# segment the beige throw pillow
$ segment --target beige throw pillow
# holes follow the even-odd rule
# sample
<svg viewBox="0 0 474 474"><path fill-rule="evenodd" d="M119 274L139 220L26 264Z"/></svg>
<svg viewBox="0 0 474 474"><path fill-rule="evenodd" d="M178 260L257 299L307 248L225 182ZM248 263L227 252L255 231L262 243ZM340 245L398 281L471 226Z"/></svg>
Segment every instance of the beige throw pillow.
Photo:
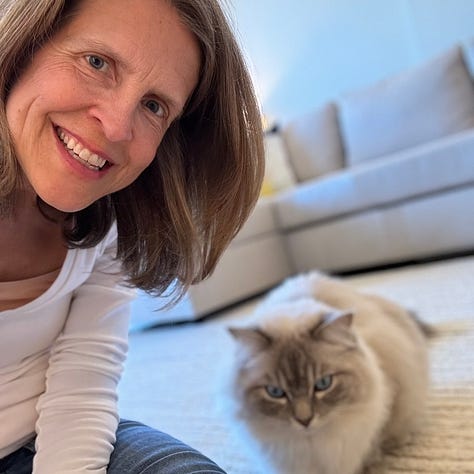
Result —
<svg viewBox="0 0 474 474"><path fill-rule="evenodd" d="M265 154L265 173L261 195L270 195L288 188L292 186L296 183L294 172L288 160L287 151L279 131L266 133L264 138Z"/></svg>

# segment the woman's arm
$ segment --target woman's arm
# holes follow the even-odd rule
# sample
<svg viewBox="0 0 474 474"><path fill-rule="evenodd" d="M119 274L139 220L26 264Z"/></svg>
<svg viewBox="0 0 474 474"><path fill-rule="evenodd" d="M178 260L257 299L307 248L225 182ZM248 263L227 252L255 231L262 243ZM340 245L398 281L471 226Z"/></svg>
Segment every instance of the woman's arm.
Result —
<svg viewBox="0 0 474 474"><path fill-rule="evenodd" d="M52 347L46 379L46 390L39 400L37 407L39 416L36 427L37 435L36 450L33 473L38 474L65 473L105 473L115 438L115 433L118 422L116 389L121 375L126 354L129 317L129 302L135 293L121 284L120 264L115 259L115 239L109 239L102 254L96 261L93 270L87 279L74 293L64 329Z"/></svg>

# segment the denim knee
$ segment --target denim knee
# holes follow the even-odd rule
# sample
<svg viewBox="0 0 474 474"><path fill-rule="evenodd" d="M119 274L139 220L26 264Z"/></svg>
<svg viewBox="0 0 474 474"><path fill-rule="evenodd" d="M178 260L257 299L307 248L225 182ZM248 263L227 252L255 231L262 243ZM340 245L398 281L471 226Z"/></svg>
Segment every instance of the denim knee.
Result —
<svg viewBox="0 0 474 474"><path fill-rule="evenodd" d="M202 454L178 440L164 433L137 422L125 420L121 420L117 432L116 441L107 472L109 474L191 474L195 473L204 474L225 474L225 472L213 462Z"/></svg>

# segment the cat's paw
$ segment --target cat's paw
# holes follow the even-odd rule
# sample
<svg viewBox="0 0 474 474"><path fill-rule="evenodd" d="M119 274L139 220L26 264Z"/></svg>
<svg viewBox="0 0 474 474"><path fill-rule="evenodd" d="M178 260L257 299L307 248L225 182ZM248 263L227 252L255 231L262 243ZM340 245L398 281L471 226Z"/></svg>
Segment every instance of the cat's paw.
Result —
<svg viewBox="0 0 474 474"><path fill-rule="evenodd" d="M362 467L356 474L384 474L383 466L384 458L384 454L380 448L381 447L374 447L371 452L369 456L366 458Z"/></svg>
<svg viewBox="0 0 474 474"><path fill-rule="evenodd" d="M414 434L410 432L402 434L396 437L392 437L385 440L382 445L382 449L384 453L391 454L399 450L404 446L413 443Z"/></svg>
<svg viewBox="0 0 474 474"><path fill-rule="evenodd" d="M384 474L385 472L383 465L380 461L379 463L372 464L368 466L364 467L364 469L357 474Z"/></svg>

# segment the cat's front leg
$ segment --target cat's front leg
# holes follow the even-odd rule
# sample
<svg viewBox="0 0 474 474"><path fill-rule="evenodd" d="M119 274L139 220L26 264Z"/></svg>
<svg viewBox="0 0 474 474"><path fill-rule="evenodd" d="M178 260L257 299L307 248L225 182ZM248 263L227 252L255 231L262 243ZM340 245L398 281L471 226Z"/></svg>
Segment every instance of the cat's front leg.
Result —
<svg viewBox="0 0 474 474"><path fill-rule="evenodd" d="M354 474L384 474L384 465L383 461L384 457L382 450L378 447L373 448L369 456L365 460L360 470Z"/></svg>
<svg viewBox="0 0 474 474"><path fill-rule="evenodd" d="M404 431L406 432L396 434L397 436L390 437L384 440L382 444L382 449L384 453L392 453L398 451L402 446L408 445L412 443L414 438L414 433L409 431Z"/></svg>
<svg viewBox="0 0 474 474"><path fill-rule="evenodd" d="M368 466L366 466L357 474L384 474L385 472L384 467L383 467L382 463L375 463L377 464L372 464Z"/></svg>

